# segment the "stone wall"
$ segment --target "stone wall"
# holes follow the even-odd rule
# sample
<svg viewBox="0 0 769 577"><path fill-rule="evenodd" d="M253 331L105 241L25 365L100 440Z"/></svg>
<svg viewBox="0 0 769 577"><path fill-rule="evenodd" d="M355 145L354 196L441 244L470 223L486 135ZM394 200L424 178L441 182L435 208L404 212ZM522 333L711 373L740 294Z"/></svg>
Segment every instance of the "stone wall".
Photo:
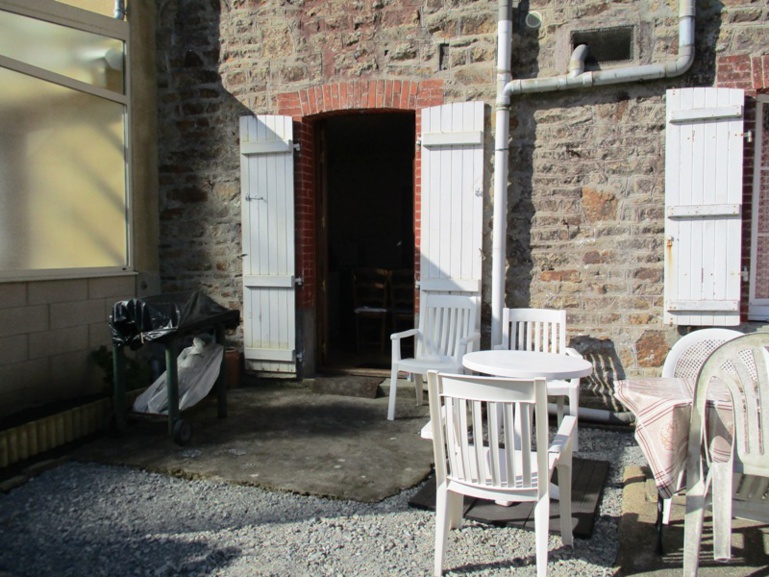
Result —
<svg viewBox="0 0 769 577"><path fill-rule="evenodd" d="M477 0L192 0L159 3L158 32L161 228L161 272L165 289L201 288L228 306L240 307L240 225L237 117L249 113L276 113L285 105L284 94L364 82L441 82L444 102L485 100L493 111L495 95L497 2ZM739 86L751 93L769 87L765 41L769 18L766 4L745 0L697 1L696 58L693 68L680 78L514 98L512 102L508 244L507 305L567 308L572 344L595 361L603 382L628 374L657 375L667 350L684 330L662 325L665 89L688 86ZM534 0L521 4L542 15L540 28L527 28L523 12L515 15L512 70L515 78L545 77L566 73L569 34L572 30L632 24L638 35L636 61L640 64L661 62L678 53L678 1ZM493 191L486 191L485 253L491 254L490 226ZM483 301L489 302L490 288L486 282ZM490 279L490 262L487 258L484 278ZM753 150L746 144L746 168ZM490 172L494 152L487 146ZM484 323L488 326L488 304L484 305Z"/></svg>

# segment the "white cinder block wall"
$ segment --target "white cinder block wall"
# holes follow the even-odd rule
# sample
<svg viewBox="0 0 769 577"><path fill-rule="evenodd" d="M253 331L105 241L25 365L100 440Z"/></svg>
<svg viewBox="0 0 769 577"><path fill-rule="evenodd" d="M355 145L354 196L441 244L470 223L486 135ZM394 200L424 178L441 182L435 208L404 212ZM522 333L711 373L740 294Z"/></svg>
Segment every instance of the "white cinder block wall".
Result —
<svg viewBox="0 0 769 577"><path fill-rule="evenodd" d="M102 371L91 361L91 352L102 345L111 346L108 321L111 308L115 301L135 296L135 275L98 278L0 283L0 419L25 408L42 405L53 401L98 393L103 390Z"/></svg>

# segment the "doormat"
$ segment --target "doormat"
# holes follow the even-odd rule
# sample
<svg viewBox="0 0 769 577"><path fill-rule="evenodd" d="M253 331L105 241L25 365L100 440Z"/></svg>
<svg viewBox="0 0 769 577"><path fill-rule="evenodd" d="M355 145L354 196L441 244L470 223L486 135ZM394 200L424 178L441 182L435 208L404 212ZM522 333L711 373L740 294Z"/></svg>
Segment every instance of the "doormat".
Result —
<svg viewBox="0 0 769 577"><path fill-rule="evenodd" d="M572 506L573 534L578 537L587 538L591 536L609 466L609 462L574 458L572 465ZM534 502L518 503L508 507L500 506L490 501L465 497L464 508L464 518L503 527L513 527L534 530ZM423 488L409 501L409 505L416 508L435 510L435 479L432 475ZM550 532L560 534L560 526L558 501L552 500L551 504L550 519Z"/></svg>
<svg viewBox="0 0 769 577"><path fill-rule="evenodd" d="M380 386L383 381L383 378L345 375L344 376L324 377L319 377L315 379L311 386L311 390L315 393L359 397L372 399L385 395Z"/></svg>

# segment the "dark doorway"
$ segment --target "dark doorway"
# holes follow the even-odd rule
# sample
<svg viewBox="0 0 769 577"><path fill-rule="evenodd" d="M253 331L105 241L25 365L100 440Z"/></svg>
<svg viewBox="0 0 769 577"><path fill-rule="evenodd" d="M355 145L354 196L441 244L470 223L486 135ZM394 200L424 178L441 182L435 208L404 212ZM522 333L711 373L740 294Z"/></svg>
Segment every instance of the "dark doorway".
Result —
<svg viewBox="0 0 769 577"><path fill-rule="evenodd" d="M393 279L408 277L413 296L414 260L414 179L415 115L410 113L359 114L329 117L320 121L316 127L317 143L319 241L318 245L319 285L318 338L320 370L370 371L390 368L390 333L405 326L413 327L413 309L400 317L392 315Z"/></svg>

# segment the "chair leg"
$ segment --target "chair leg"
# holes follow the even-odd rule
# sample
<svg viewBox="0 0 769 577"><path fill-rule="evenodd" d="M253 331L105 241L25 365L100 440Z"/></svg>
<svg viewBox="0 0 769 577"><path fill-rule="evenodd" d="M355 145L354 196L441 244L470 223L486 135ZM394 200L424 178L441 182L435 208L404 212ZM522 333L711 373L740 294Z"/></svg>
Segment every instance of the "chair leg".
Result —
<svg viewBox="0 0 769 577"><path fill-rule="evenodd" d="M573 545L572 520L571 491L572 493L572 465L567 465L557 466L558 479L559 507L560 527L563 545Z"/></svg>
<svg viewBox="0 0 769 577"><path fill-rule="evenodd" d="M560 395L556 397L556 409L557 423L560 425L564 415L564 396Z"/></svg>
<svg viewBox="0 0 769 577"><path fill-rule="evenodd" d="M452 529L458 529L462 527L463 523L463 518L464 496L461 494L452 492L448 492L448 506L449 528Z"/></svg>
<svg viewBox="0 0 769 577"><path fill-rule="evenodd" d="M704 511L706 504L706 500L704 495L687 495L684 529L684 544L683 577L697 577L699 562L699 552L702 535Z"/></svg>
<svg viewBox="0 0 769 577"><path fill-rule="evenodd" d="M569 400L569 415L574 416L577 421L574 429L573 446L572 450L575 452L579 450L578 437L579 439L579 425L578 421L579 403L579 379L576 379L576 386L572 387L568 394Z"/></svg>
<svg viewBox="0 0 769 577"><path fill-rule="evenodd" d="M670 499L664 499L658 492L657 499L657 516L655 526L657 533L657 554L660 556L664 555L663 534L665 522L665 509L670 507Z"/></svg>
<svg viewBox="0 0 769 577"><path fill-rule="evenodd" d="M548 542L549 538L549 521L550 511L549 494L546 494L544 497L538 500L534 508L535 522L536 563L537 577L547 577Z"/></svg>
<svg viewBox="0 0 769 577"><path fill-rule="evenodd" d="M711 494L714 560L727 560L731 558L731 541L732 501L733 495L732 488L732 461L725 463L711 463Z"/></svg>
<svg viewBox="0 0 769 577"><path fill-rule="evenodd" d="M381 317L380 324L381 324L380 339L380 354L383 354L385 350L386 337L386 333L387 315Z"/></svg>
<svg viewBox="0 0 769 577"><path fill-rule="evenodd" d="M434 575L438 577L442 576L442 569L444 556L448 533L450 527L451 515L449 511L450 499L451 494L447 490L444 482L436 488L436 517L435 540Z"/></svg>
<svg viewBox="0 0 769 577"><path fill-rule="evenodd" d="M388 420L395 420L395 411L397 390L397 386L398 368L397 364L393 364L391 370L390 391L389 395L388 412L387 416Z"/></svg>
<svg viewBox="0 0 769 577"><path fill-rule="evenodd" d="M416 373L412 376L414 376L415 387L416 399L416 404L420 407L423 403L424 397L423 393L424 389L423 382L423 375Z"/></svg>

